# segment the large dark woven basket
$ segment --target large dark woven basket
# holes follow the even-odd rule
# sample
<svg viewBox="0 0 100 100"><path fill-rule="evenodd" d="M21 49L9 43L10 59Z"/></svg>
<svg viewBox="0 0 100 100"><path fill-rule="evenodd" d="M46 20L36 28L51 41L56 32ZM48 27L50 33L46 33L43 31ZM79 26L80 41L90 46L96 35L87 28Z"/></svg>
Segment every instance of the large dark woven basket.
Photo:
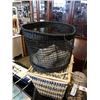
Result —
<svg viewBox="0 0 100 100"><path fill-rule="evenodd" d="M71 25L55 22L33 22L35 23L26 24L22 26L22 34L23 34L27 45L28 51L30 57L30 61L32 65L36 70L48 72L58 71L64 69L69 64L72 52L74 41L75 31L75 27Z"/></svg>

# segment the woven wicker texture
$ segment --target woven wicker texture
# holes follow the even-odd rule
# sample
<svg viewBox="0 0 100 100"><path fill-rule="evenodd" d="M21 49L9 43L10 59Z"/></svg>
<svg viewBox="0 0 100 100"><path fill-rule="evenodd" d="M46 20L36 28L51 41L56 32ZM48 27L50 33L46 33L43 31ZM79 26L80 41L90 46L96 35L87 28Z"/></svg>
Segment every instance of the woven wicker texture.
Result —
<svg viewBox="0 0 100 100"><path fill-rule="evenodd" d="M48 96L54 99L58 100L62 100L62 98L63 98L69 82L70 82L71 75L73 66L74 61L73 63L73 57L72 55L70 62L70 63L67 67L66 65L66 69L62 70L63 71L48 73L50 72L45 72L45 73L37 71L34 69L33 69L28 73L31 77L34 85L39 93L43 95Z"/></svg>
<svg viewBox="0 0 100 100"><path fill-rule="evenodd" d="M32 58L31 58L34 63L38 65L50 68L53 67L57 67L64 66L65 65L68 60L69 62L70 56L70 52L66 51L61 51L63 50L56 51L55 47L56 49L56 46L54 45L49 46L48 48L40 49L34 54L32 56Z"/></svg>
<svg viewBox="0 0 100 100"><path fill-rule="evenodd" d="M86 87L87 81L86 75L84 73L77 71L75 71L72 76L72 82L80 85Z"/></svg>
<svg viewBox="0 0 100 100"><path fill-rule="evenodd" d="M87 96L86 92L79 90L79 89L78 87L75 95L76 96L71 96L70 92L71 92L73 85L73 84L77 84L79 86L77 87L82 86L86 87L86 83L87 83L86 79L87 79L84 73L77 71L75 71L72 75L72 80L69 86L67 91L68 91L66 96L67 98L67 100L87 100L86 97L87 99L86 94Z"/></svg>

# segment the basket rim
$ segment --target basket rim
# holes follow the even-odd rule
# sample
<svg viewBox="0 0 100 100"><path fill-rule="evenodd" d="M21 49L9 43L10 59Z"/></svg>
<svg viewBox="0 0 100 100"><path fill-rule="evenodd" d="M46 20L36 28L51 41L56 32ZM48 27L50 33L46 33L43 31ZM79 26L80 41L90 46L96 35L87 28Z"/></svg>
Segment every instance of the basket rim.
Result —
<svg viewBox="0 0 100 100"><path fill-rule="evenodd" d="M74 25L62 23L61 22L47 21L37 21L39 22L34 22L26 24L23 24L21 28L22 31L30 32L31 33L35 32L35 34L43 35L48 36L74 36L76 31L76 29ZM73 28L73 32L68 34L64 33L66 34L59 34L61 33L57 34L52 34L54 33L51 34L47 32L43 32L33 31L29 29L25 29L24 27L28 25L35 24L36 23L46 23L59 24L65 25L69 27Z"/></svg>
<svg viewBox="0 0 100 100"><path fill-rule="evenodd" d="M65 73L62 74L66 74L68 79L66 80L67 79L62 79L51 76L42 75L35 73L34 73L31 71L27 72L28 75L32 77L37 77L50 80L54 79L55 81L59 81L60 79L60 83L62 80L62 83L66 84L64 83L69 84L71 80L71 76L73 67L74 60L74 56L72 54L70 61L70 63L69 63ZM32 69L32 66L31 67Z"/></svg>
<svg viewBox="0 0 100 100"><path fill-rule="evenodd" d="M66 80L57 78L51 76L47 77L49 76L44 76L40 77L42 76L38 74L34 74L33 76L32 73L27 73L30 75L32 75L33 78L34 77L39 78L43 80L46 80L56 82L63 84L68 84L68 82Z"/></svg>

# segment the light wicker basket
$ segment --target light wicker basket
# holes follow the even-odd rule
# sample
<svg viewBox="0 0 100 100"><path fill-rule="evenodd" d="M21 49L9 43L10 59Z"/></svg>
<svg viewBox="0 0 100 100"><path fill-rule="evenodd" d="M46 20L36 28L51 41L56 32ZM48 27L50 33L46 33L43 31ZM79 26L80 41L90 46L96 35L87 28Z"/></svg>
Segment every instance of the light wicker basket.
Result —
<svg viewBox="0 0 100 100"><path fill-rule="evenodd" d="M72 73L72 80L68 88L66 96L67 100L87 100L87 93L86 89L87 85L87 79L86 75L82 72L76 71ZM71 90L72 92L73 86L74 84L78 85L75 95L71 95ZM80 88L81 86L81 90ZM83 86L83 90L82 88ZM85 91L84 89L85 87Z"/></svg>
<svg viewBox="0 0 100 100"><path fill-rule="evenodd" d="M70 62L68 66L65 67L67 68L59 72L47 73L49 72L43 73L44 72L39 72L33 69L29 72L28 71L28 75L32 78L32 81L35 87L39 93L45 96L47 96L57 100L62 100L62 98L63 98L68 85L71 79L71 75L73 67L74 59L73 60L73 56L72 54Z"/></svg>
<svg viewBox="0 0 100 100"><path fill-rule="evenodd" d="M86 87L87 82L87 78L85 74L81 72L77 71L75 71L72 75L72 83L78 84L78 85Z"/></svg>

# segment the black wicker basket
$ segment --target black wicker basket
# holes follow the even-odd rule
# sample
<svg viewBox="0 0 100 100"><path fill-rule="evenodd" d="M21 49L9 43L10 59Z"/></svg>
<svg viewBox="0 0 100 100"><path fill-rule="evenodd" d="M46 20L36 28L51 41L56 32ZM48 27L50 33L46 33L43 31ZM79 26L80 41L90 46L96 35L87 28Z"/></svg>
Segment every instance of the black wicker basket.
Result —
<svg viewBox="0 0 100 100"><path fill-rule="evenodd" d="M22 34L23 34L27 45L28 51L30 57L30 61L32 65L36 70L48 72L59 71L65 68L69 64L71 56L74 43L75 29L75 27L71 25L55 22L33 22L35 23L26 24L22 26Z"/></svg>

